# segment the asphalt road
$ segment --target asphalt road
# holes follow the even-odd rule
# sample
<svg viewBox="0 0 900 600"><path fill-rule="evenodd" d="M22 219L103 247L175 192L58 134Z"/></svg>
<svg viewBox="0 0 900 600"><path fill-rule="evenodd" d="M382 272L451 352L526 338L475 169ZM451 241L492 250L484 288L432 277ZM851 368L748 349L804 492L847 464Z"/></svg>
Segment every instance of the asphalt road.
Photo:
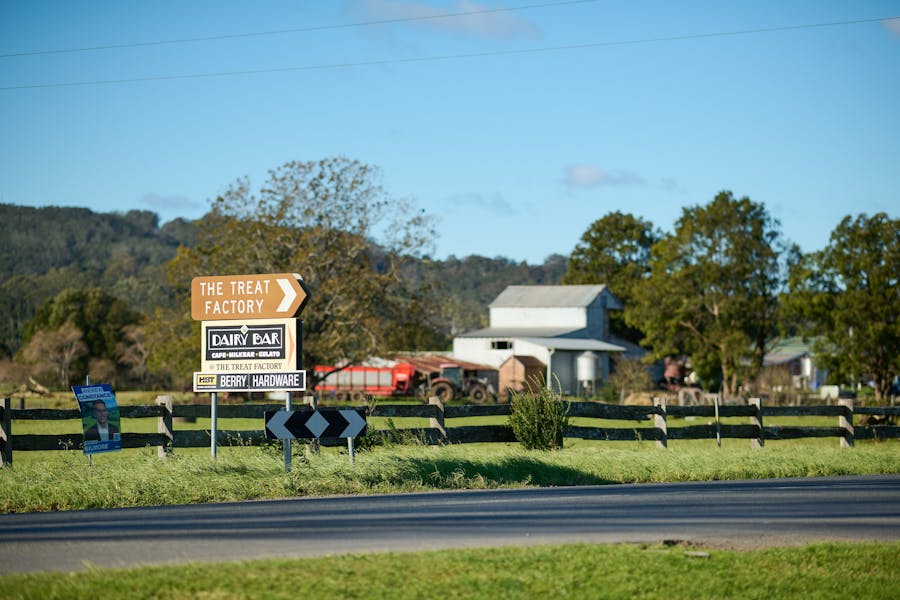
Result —
<svg viewBox="0 0 900 600"><path fill-rule="evenodd" d="M441 548L579 542L595 543L685 541L720 547L744 548L835 540L900 540L900 475L651 484L296 499L219 504L0 515L0 573L46 570L75 571L92 565L117 567L192 561L224 561L271 557L294 557L380 551L412 551Z"/></svg>

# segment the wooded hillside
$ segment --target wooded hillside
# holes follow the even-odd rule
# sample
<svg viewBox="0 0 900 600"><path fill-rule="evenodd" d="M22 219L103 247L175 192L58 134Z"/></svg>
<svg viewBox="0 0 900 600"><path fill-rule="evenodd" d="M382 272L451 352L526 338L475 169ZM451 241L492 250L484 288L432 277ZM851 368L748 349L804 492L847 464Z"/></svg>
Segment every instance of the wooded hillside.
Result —
<svg viewBox="0 0 900 600"><path fill-rule="evenodd" d="M0 328L0 356L12 356L20 348L25 325L34 315L37 307L66 288L100 287L141 313L150 314L158 307L169 307L174 298L165 274L166 263L174 257L179 245L192 246L196 239L196 223L179 219L161 225L156 213L135 210L124 213L97 213L85 208L53 207L37 208L0 203ZM443 284L435 296L447 335L486 325L488 303L506 286L512 284L558 284L566 270L566 257L554 254L541 265L531 265L501 257L490 258L478 256L417 261L406 270L409 277L423 277L431 273L440 273ZM303 273L303 265L296 265L297 272Z"/></svg>

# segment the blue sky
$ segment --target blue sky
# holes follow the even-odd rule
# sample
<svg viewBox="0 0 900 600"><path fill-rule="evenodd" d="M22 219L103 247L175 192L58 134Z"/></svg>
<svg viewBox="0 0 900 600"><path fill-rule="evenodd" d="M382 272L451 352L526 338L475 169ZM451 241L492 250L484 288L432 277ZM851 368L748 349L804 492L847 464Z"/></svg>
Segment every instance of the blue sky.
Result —
<svg viewBox="0 0 900 600"><path fill-rule="evenodd" d="M438 220L434 257L479 255L539 263L552 253L568 254L591 223L611 211L631 212L669 231L685 206L704 205L723 189L765 204L786 237L806 251L819 250L843 215L881 212L900 217L900 18L900 2L815 0L734 2L477 0L307 1L83 1L8 0L0 4L0 202L32 206L82 206L101 212L147 209L162 219L201 217L211 199L242 175L260 185L268 171L288 161L343 156L379 167L390 194L409 199Z"/></svg>

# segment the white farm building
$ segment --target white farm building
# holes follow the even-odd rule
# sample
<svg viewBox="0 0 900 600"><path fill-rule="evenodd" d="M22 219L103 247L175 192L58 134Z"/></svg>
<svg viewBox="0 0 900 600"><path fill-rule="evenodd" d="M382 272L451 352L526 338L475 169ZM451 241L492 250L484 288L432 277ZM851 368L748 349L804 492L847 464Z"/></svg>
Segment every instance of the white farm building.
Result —
<svg viewBox="0 0 900 600"><path fill-rule="evenodd" d="M599 382L609 377L609 354L623 352L627 348L610 342L608 310L622 310L621 301L604 285L555 285L551 286L508 286L489 306L489 327L465 333L454 338L452 355L459 359L496 367L499 371L499 390L522 389L531 377L524 376L528 368L533 375L539 372L542 380L565 394L591 393Z"/></svg>

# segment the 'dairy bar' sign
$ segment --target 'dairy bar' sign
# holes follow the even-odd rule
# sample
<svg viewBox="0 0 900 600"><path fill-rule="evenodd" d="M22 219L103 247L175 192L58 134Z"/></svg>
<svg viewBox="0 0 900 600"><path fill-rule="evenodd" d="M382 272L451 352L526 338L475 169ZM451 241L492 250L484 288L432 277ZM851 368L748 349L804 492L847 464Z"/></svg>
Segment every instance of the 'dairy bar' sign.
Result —
<svg viewBox="0 0 900 600"><path fill-rule="evenodd" d="M201 372L254 372L293 371L298 368L298 322L295 318L287 319L262 319L202 322L201 358Z"/></svg>

